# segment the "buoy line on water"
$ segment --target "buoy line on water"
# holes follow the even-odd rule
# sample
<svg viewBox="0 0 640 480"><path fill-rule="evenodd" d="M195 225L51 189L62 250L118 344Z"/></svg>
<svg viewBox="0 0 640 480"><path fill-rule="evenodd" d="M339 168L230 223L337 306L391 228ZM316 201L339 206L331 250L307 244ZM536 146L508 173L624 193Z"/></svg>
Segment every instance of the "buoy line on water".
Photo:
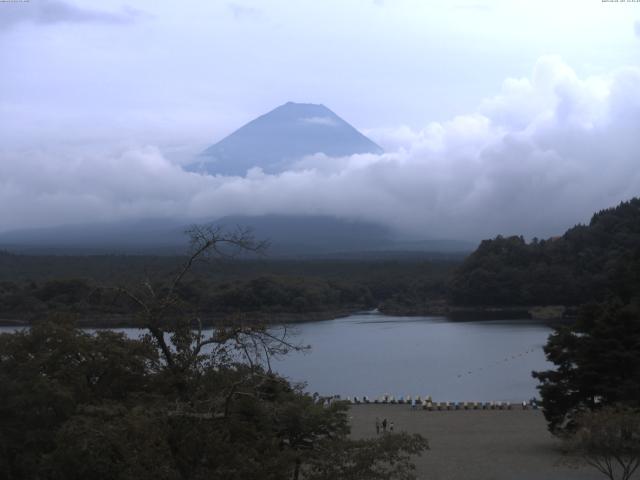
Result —
<svg viewBox="0 0 640 480"><path fill-rule="evenodd" d="M377 398L369 399L366 395L342 398L340 395L326 396L320 396L317 392L313 395L316 401L329 404L334 401L346 401L352 404L411 404L411 399L414 398L414 406L420 409L430 410L460 410L511 409L513 405L522 405L523 409L533 408L538 410L538 403L535 398L519 403L512 404L511 402L494 401L490 402L433 402L430 395L422 396L400 396L396 397L389 394L385 394ZM509 355L500 360L497 360L486 365L475 369L469 370L465 373L457 374L457 379L463 378L478 372L490 369L511 361L516 360L541 349L543 347L533 347L523 351Z"/></svg>
<svg viewBox="0 0 640 480"><path fill-rule="evenodd" d="M526 350L512 355L508 355L503 359L492 362L484 366L469 370L465 373L460 373L456 375L458 379L468 376L481 371L488 370L495 367L511 361L516 360L534 352L538 350L541 347L533 347Z"/></svg>

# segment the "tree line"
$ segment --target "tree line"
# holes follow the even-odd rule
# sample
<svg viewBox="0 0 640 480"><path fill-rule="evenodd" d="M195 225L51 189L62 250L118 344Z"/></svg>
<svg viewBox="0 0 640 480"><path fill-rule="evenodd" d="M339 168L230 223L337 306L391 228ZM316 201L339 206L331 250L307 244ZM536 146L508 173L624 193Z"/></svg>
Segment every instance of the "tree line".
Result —
<svg viewBox="0 0 640 480"><path fill-rule="evenodd" d="M570 229L562 236L543 240L533 239L530 243L520 236L505 237L499 236L492 240L485 240L455 271L448 286L448 298L455 305L501 306L506 305L578 305L592 301L601 301L615 297L626 303L638 294L640 287L640 199L635 198L618 206L595 213L588 225L578 225Z"/></svg>
<svg viewBox="0 0 640 480"><path fill-rule="evenodd" d="M302 315L317 313L333 314L397 304L419 303L424 296L444 298L446 281L457 261L366 260L349 261L329 260L241 260L217 259L214 265L198 263L192 266L193 275L181 283L176 294L188 302L188 307L205 319L240 313L260 313L264 318L272 314L277 321L278 314ZM178 268L183 257L139 257L133 256L43 257L41 266L37 262L39 257L0 253L0 318L30 321L52 312L64 312L75 315L84 322L87 318L108 323L108 317L123 318L134 312L131 300L121 295L114 286L130 284L140 278L147 278L154 288L161 289L171 272Z"/></svg>
<svg viewBox="0 0 640 480"><path fill-rule="evenodd" d="M265 314L286 312L291 313L301 313L371 308L374 302L369 290L365 287L348 283L301 277L286 277L265 275L248 280L237 280L218 282L210 282L200 279L184 283L175 294L188 303L188 308L202 315L259 312ZM125 297L115 288L98 284L87 279L59 279L40 282L27 282L23 283L5 282L0 283L0 310L6 318L34 319L52 312L64 312L80 316L102 316L131 314L134 306L130 298ZM153 279L154 288L163 289L162 282Z"/></svg>

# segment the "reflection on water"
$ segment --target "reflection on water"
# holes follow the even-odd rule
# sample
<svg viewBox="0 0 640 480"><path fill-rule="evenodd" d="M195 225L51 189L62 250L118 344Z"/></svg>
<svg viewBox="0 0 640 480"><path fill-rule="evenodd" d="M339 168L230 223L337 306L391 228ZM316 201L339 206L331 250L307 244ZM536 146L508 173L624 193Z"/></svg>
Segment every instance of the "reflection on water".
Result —
<svg viewBox="0 0 640 480"><path fill-rule="evenodd" d="M295 352L273 362L273 368L295 382L307 381L307 390L325 395L338 394L343 396L366 395L374 397L387 393L397 396L412 395L430 395L437 401L521 401L537 395L531 371L549 368L542 350L550 331L549 326L528 320L462 321L449 321L441 317L399 317L385 316L378 313L363 313L335 320L304 323L286 327L297 344L311 345L311 350L303 353ZM142 332L137 329L116 329L134 338ZM14 327L4 327L0 331L15 331Z"/></svg>

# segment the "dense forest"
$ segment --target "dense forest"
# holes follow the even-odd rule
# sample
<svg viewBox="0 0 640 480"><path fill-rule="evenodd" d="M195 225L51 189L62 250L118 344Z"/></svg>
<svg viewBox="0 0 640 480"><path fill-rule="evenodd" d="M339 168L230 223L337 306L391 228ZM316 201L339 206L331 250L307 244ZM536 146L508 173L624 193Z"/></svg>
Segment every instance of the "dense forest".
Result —
<svg viewBox="0 0 640 480"><path fill-rule="evenodd" d="M191 312L200 316L206 324L234 314L250 315L262 321L289 321L322 318L380 306L419 305L424 297L444 299L446 281L459 261L445 257L433 260L410 258L358 260L320 259L286 260L280 259L223 259L194 265L191 275L182 283L177 293ZM30 321L53 312L74 314L82 324L129 324L133 303L120 293L120 289L148 280L158 288L178 269L185 256L133 256L111 255L81 256L41 256L21 255L4 252L0 254L0 321L11 323Z"/></svg>
<svg viewBox="0 0 640 480"><path fill-rule="evenodd" d="M636 198L594 214L589 224L576 226L568 230L564 235L546 240L534 239L527 243L523 237L501 237L483 241L475 252L467 258L456 271L448 287L449 300L455 305L493 306L516 305L578 305L591 301L601 301L615 297L627 304L640 290L640 198Z"/></svg>

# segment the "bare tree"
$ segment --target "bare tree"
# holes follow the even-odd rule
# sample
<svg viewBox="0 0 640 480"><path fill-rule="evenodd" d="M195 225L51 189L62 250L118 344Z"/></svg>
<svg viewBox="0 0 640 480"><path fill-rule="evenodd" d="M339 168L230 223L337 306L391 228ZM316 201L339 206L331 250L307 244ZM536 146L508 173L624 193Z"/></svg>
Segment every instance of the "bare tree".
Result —
<svg viewBox="0 0 640 480"><path fill-rule="evenodd" d="M256 241L250 229L240 228L230 231L217 226L195 225L186 232L190 240L190 248L187 258L165 285L158 287L148 278L133 288L119 287L118 291L129 298L138 308L138 324L146 330L161 352L164 363L170 369L183 372L197 365L207 350L208 366L218 361L227 364L239 355L251 366L260 359L265 359L267 370L271 370L270 356L304 348L288 341L287 329L283 327L277 334L267 329L265 325L252 323L247 325L240 321L215 326L209 333L205 334L201 319L197 316L186 315L189 310L184 304L179 294L179 288L198 263L206 260L232 258L242 253L262 254L268 246L266 242Z"/></svg>
<svg viewBox="0 0 640 480"><path fill-rule="evenodd" d="M579 416L577 421L578 427L575 433L568 438L568 443L570 450L581 455L589 465L595 468L611 480L629 480L640 465L640 412L614 407L607 407L600 410L586 412Z"/></svg>

